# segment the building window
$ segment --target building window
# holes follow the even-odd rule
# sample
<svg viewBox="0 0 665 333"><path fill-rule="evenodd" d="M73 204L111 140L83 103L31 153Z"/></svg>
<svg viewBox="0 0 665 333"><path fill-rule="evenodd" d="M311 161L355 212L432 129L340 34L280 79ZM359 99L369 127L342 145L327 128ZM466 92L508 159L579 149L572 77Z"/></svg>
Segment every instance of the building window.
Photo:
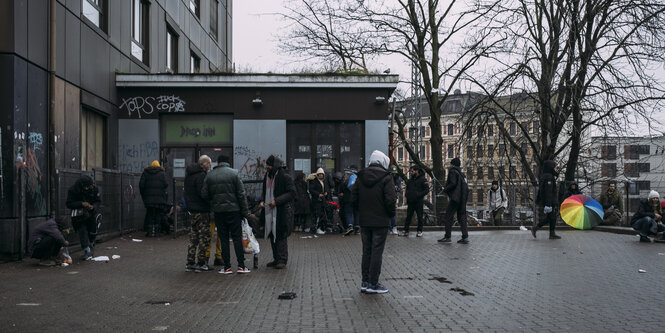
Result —
<svg viewBox="0 0 665 333"><path fill-rule="evenodd" d="M650 163L638 163L638 168L639 172L650 172Z"/></svg>
<svg viewBox="0 0 665 333"><path fill-rule="evenodd" d="M604 177L608 177L612 178L616 177L617 170L616 165L616 163L603 163L601 166L601 176Z"/></svg>
<svg viewBox="0 0 665 333"><path fill-rule="evenodd" d="M478 137L483 137L485 134L485 129L483 125L478 125L477 129L477 133Z"/></svg>
<svg viewBox="0 0 665 333"><path fill-rule="evenodd" d="M200 59L194 52L190 52L190 73L200 73Z"/></svg>
<svg viewBox="0 0 665 333"><path fill-rule="evenodd" d="M454 125L452 124L448 124L447 127L448 131L448 135L450 136L454 135Z"/></svg>
<svg viewBox="0 0 665 333"><path fill-rule="evenodd" d="M417 128L415 127L410 127L409 130L409 139L415 139L417 136Z"/></svg>
<svg viewBox="0 0 665 333"><path fill-rule="evenodd" d="M488 180L495 180L494 169L493 167L488 167Z"/></svg>
<svg viewBox="0 0 665 333"><path fill-rule="evenodd" d="M106 24L106 19L107 7L106 0L82 0L82 15L91 22L105 32L107 31Z"/></svg>
<svg viewBox="0 0 665 333"><path fill-rule="evenodd" d="M499 147L499 157L501 157L505 156L506 149L506 145L504 144L500 144Z"/></svg>
<svg viewBox="0 0 665 333"><path fill-rule="evenodd" d="M448 144L447 151L448 158L450 159L454 158L454 145L452 144Z"/></svg>
<svg viewBox="0 0 665 333"><path fill-rule="evenodd" d="M487 157L490 158L492 158L494 154L494 145L490 144L489 146L488 144L488 153Z"/></svg>
<svg viewBox="0 0 665 333"><path fill-rule="evenodd" d="M499 166L499 175L500 179L504 179L505 177L505 170L504 166Z"/></svg>
<svg viewBox="0 0 665 333"><path fill-rule="evenodd" d="M397 152L398 157L398 161L403 161L404 159L404 148L400 147L398 149L398 154Z"/></svg>
<svg viewBox="0 0 665 333"><path fill-rule="evenodd" d="M627 159L640 159L639 155L642 154L650 154L650 146L648 145L628 145L624 146L624 158Z"/></svg>
<svg viewBox="0 0 665 333"><path fill-rule="evenodd" d="M484 177L484 173L482 167L478 167L477 169L477 173L476 176L478 180L483 180Z"/></svg>
<svg viewBox="0 0 665 333"><path fill-rule="evenodd" d="M216 0L210 0L210 33L215 40L219 39L218 38L218 1Z"/></svg>
<svg viewBox="0 0 665 333"><path fill-rule="evenodd" d="M516 135L516 124L513 122L512 121L509 125L509 131L510 135Z"/></svg>
<svg viewBox="0 0 665 333"><path fill-rule="evenodd" d="M483 146L480 144L478 144L477 147L477 155L480 159L482 157L484 153L483 150Z"/></svg>
<svg viewBox="0 0 665 333"><path fill-rule="evenodd" d="M426 149L425 145L420 145L419 154L419 159L424 160L426 157Z"/></svg>
<svg viewBox="0 0 665 333"><path fill-rule="evenodd" d="M466 169L467 173L467 175L466 175L468 180L472 180L473 178L473 169L471 167L467 167Z"/></svg>
<svg viewBox="0 0 665 333"><path fill-rule="evenodd" d="M477 189L477 202L478 204L482 204L484 200L484 190L482 189Z"/></svg>
<svg viewBox="0 0 665 333"><path fill-rule="evenodd" d="M527 143L522 143L521 146L522 153L525 155L529 155L529 152Z"/></svg>
<svg viewBox="0 0 665 333"><path fill-rule="evenodd" d="M616 146L612 145L603 145L605 146L601 146L601 158L604 160L616 160L617 156L616 155Z"/></svg>
<svg viewBox="0 0 665 333"><path fill-rule="evenodd" d="M420 126L419 131L419 136L422 138L424 138L426 133L426 129L425 126Z"/></svg>
<svg viewBox="0 0 665 333"><path fill-rule="evenodd" d="M191 12L195 14L195 15L200 21L200 0L190 0L189 3L189 8Z"/></svg>
<svg viewBox="0 0 665 333"><path fill-rule="evenodd" d="M533 121L532 124L533 124L532 133L534 134L538 134L539 132L539 121Z"/></svg>
<svg viewBox="0 0 665 333"><path fill-rule="evenodd" d="M178 37L172 28L167 25L166 56L166 60L167 70L173 73L177 73L177 67L178 59L177 61L178 47Z"/></svg>
<svg viewBox="0 0 665 333"><path fill-rule="evenodd" d="M493 124L489 124L488 127L488 136L494 136L494 126Z"/></svg>
<svg viewBox="0 0 665 333"><path fill-rule="evenodd" d="M517 174L516 167L514 166L509 166L509 170L510 176L511 179L515 179L517 178Z"/></svg>
<svg viewBox="0 0 665 333"><path fill-rule="evenodd" d="M103 168L105 165L104 160L106 153L106 120L104 117L93 111L84 107L81 113L81 166L82 170L91 170L94 168Z"/></svg>
<svg viewBox="0 0 665 333"><path fill-rule="evenodd" d="M472 157L473 159L473 148L470 144L468 147L467 145L467 158L471 159Z"/></svg>
<svg viewBox="0 0 665 333"><path fill-rule="evenodd" d="M149 3L144 0L132 0L132 31L131 54L137 59L146 64L148 64L148 53L149 19Z"/></svg>

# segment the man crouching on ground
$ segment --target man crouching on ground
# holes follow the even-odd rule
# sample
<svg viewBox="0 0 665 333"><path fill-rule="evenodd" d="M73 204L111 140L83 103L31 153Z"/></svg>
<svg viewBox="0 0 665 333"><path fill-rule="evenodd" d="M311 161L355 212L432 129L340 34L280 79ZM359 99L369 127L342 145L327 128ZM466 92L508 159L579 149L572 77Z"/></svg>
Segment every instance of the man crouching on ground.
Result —
<svg viewBox="0 0 665 333"><path fill-rule="evenodd" d="M392 176L388 168L390 159L382 152L375 150L370 157L368 167L358 173L358 179L352 189L352 196L353 204L360 214L359 222L361 229L362 246L363 250L361 267L362 277L361 292L374 294L379 293L387 293L388 289L379 283L382 261L382 256L387 236L391 226L391 219L395 214L396 194Z"/></svg>

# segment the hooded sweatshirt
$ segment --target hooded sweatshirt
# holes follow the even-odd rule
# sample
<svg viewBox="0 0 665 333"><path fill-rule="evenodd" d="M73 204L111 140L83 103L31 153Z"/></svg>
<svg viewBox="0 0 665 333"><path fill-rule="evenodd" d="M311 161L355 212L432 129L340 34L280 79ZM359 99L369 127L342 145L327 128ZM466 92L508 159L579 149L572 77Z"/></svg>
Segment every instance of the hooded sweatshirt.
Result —
<svg viewBox="0 0 665 333"><path fill-rule="evenodd" d="M82 175L68 190L66 203L66 207L73 210L76 209L83 209L83 202L87 202L93 205L100 202L98 190L96 186L89 190L86 190L83 188L94 184L92 178L86 175Z"/></svg>
<svg viewBox="0 0 665 333"><path fill-rule="evenodd" d="M540 176L539 183L539 189L536 201L537 204L544 206L548 206L554 208L557 206L557 197L556 178L558 174L555 169L556 163L551 160L547 160L543 162L543 168Z"/></svg>
<svg viewBox="0 0 665 333"><path fill-rule="evenodd" d="M186 168L186 175L184 183L184 195L186 207L188 211L201 213L210 211L209 203L201 197L201 192L206 174L205 170L199 163L193 163Z"/></svg>
<svg viewBox="0 0 665 333"><path fill-rule="evenodd" d="M352 189L353 206L360 212L359 223L361 227L381 227L390 228L391 219L395 214L395 210L396 194L391 173L388 171L389 159L386 155L379 151L374 151L370 158L368 167L358 173L358 179Z"/></svg>

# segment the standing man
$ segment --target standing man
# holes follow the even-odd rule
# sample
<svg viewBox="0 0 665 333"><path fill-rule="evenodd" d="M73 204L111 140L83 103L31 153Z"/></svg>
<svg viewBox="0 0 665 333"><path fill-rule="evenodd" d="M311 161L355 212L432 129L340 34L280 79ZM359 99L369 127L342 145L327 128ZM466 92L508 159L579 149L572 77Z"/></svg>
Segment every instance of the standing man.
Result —
<svg viewBox="0 0 665 333"><path fill-rule="evenodd" d="M542 214L539 213L539 221L536 225L535 219L531 230L533 237L536 238L536 233L538 229L547 224L549 224L549 239L560 239L561 237L555 234L555 230L557 215L557 209L558 205L557 200L557 196L556 179L559 173L558 168L555 161L550 160L545 160L543 163L543 167L539 181L539 191L536 199L536 203L538 206L538 212L542 211Z"/></svg>
<svg viewBox="0 0 665 333"><path fill-rule="evenodd" d="M81 258L83 260L90 260L93 256L98 224L96 220L98 215L95 206L101 202L98 190L91 177L83 174L68 190L66 203L66 207L72 210L71 214L72 218L72 225L79 235L80 245L84 252Z"/></svg>
<svg viewBox="0 0 665 333"><path fill-rule="evenodd" d="M508 203L506 194L504 190L499 186L498 181L494 180L492 183L491 188L488 192L487 201L487 210L492 221L494 226L500 226L502 223L502 219L504 211L507 207Z"/></svg>
<svg viewBox="0 0 665 333"><path fill-rule="evenodd" d="M361 292L373 294L380 293L387 293L388 289L379 282L382 263L382 256L390 226L391 217L395 215L395 208L396 195L392 177L388 169L390 159L382 152L375 150L370 157L368 167L358 173L358 180L352 189L353 204L360 213L360 219L361 235L363 252L362 257L361 271L362 275Z"/></svg>
<svg viewBox="0 0 665 333"><path fill-rule="evenodd" d="M330 186L326 178L323 168L318 168L315 179L311 180L309 184L309 191L312 198L312 204L315 215L317 227L316 233L320 235L325 234L326 227L328 226L329 218L325 208L327 202L331 200L331 193Z"/></svg>
<svg viewBox="0 0 665 333"><path fill-rule="evenodd" d="M418 222L417 229L417 237L422 237L423 233L423 217L424 199L429 191L429 186L423 171L415 165L410 167L410 177L406 184L406 197L408 208L403 233L399 236L408 236L410 225L414 212L416 213Z"/></svg>
<svg viewBox="0 0 665 333"><path fill-rule="evenodd" d="M186 175L184 183L184 194L185 202L190 218L191 228L189 234L189 243L187 255L186 272L194 271L198 272L213 271L207 264L207 260L206 251L210 243L210 207L208 202L201 197L205 176L211 165L211 160L207 155L203 155L199 158L198 163L190 164L186 169Z"/></svg>
<svg viewBox="0 0 665 333"><path fill-rule="evenodd" d="M616 181L611 180L608 185L608 189L600 195L600 204L602 205L604 212L603 220L603 224L612 225L619 225L621 222L623 211L623 203L622 196L621 192L616 189Z"/></svg>
<svg viewBox="0 0 665 333"><path fill-rule="evenodd" d="M284 269L288 261L288 246L287 239L290 235L293 229L293 221L294 215L292 203L296 197L296 190L292 179L286 170L281 159L272 155L266 160L266 168L267 172L263 182L262 197L265 200L259 203L260 207L264 208L265 237L270 239L271 246L273 254L273 261L267 264L268 267L273 267L277 269Z"/></svg>
<svg viewBox="0 0 665 333"><path fill-rule="evenodd" d="M139 187L141 196L146 210L146 216L147 232L146 237L156 237L159 232L159 228L164 217L164 211L167 206L168 196L167 191L168 185L166 178L164 168L160 166L159 161L154 160L149 166L145 167L140 179Z"/></svg>
<svg viewBox="0 0 665 333"><path fill-rule="evenodd" d="M464 244L468 244L468 229L466 213L466 205L468 198L468 186L466 178L460 169L461 163L460 158L455 158L451 160L451 166L448 171L447 179L443 190L449 197L449 202L445 214L445 233L444 238L437 240L441 243L450 243L454 215L457 214L457 219L461 229L462 237L457 243Z"/></svg>
<svg viewBox="0 0 665 333"><path fill-rule="evenodd" d="M399 195L401 195L402 189L402 179L400 175L397 171L397 167L398 166L394 165L391 168L392 178L393 176L393 181L396 193L396 204L399 199ZM398 235L398 233L396 225L396 215L394 215L391 219L391 229L390 234L397 235Z"/></svg>
<svg viewBox="0 0 665 333"><path fill-rule="evenodd" d="M222 244L222 256L224 267L218 272L221 274L232 274L230 258L229 236L233 240L234 248L238 264L237 273L243 274L251 272L246 267L244 261L244 250L242 242L242 226L241 222L243 217L247 217L249 213L246 199L244 186L238 174L238 171L230 167L230 157L224 155L220 155L217 160L218 164L212 171L207 174L204 180L204 184L201 190L201 196L203 199L210 200L210 206L213 211L218 232L218 236Z"/></svg>

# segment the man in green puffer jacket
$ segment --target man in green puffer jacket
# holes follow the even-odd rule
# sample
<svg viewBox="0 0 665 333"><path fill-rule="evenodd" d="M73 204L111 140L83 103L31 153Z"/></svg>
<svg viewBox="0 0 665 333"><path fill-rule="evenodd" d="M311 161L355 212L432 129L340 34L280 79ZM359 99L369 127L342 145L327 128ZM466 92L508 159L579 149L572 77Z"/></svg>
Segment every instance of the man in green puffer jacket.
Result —
<svg viewBox="0 0 665 333"><path fill-rule="evenodd" d="M249 273L250 271L245 267L244 260L244 251L242 243L242 228L241 223L242 219L248 215L248 208L245 193L244 186L238 175L238 171L230 167L230 157L221 154L218 158L218 165L210 172L206 176L204 180L204 184L201 190L201 197L206 200L210 200L210 207L214 214L218 232L218 236L222 244L222 258L225 266L218 272L222 274L231 274L230 251L228 240L230 235L233 241L238 263L238 273Z"/></svg>

